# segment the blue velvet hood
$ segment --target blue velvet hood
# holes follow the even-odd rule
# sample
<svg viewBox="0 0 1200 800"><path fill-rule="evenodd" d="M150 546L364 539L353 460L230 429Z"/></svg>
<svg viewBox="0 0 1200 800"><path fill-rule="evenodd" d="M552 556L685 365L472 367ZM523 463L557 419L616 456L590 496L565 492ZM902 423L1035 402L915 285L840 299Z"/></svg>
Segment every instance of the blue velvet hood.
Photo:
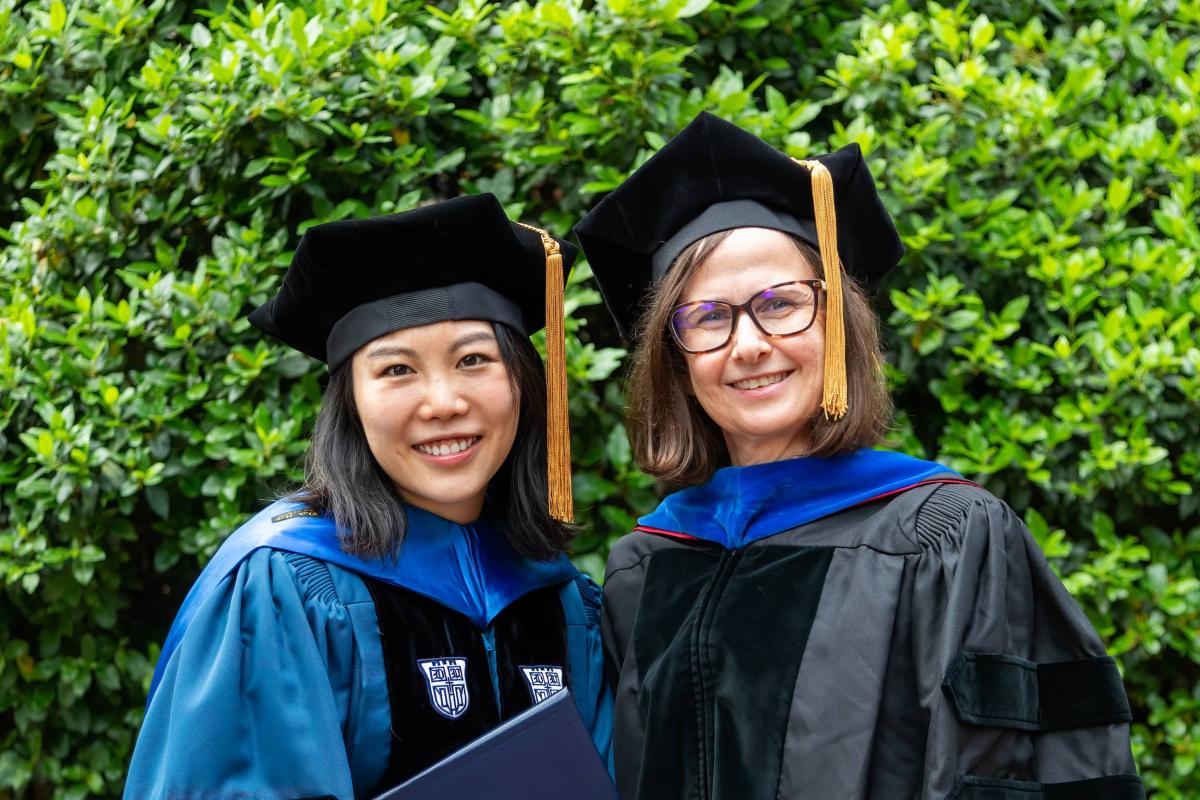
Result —
<svg viewBox="0 0 1200 800"><path fill-rule="evenodd" d="M707 483L670 494L655 511L639 519L639 529L651 532L676 533L712 542L730 550L889 494L898 492L932 479L962 480L958 473L942 465L893 452L863 449L848 454L829 458L803 457L741 467L729 467L718 470Z"/></svg>
<svg viewBox="0 0 1200 800"><path fill-rule="evenodd" d="M171 653L177 647L196 609L229 574L254 550L265 547L306 555L420 594L466 616L480 629L486 628L505 607L531 591L562 583L580 574L565 555L544 563L520 555L510 546L504 534L482 519L468 525L460 525L413 506L406 506L408 528L399 559L364 559L342 551L333 519L297 502L279 501L268 506L231 535L218 550L187 595L168 634L153 677L147 702L153 697Z"/></svg>

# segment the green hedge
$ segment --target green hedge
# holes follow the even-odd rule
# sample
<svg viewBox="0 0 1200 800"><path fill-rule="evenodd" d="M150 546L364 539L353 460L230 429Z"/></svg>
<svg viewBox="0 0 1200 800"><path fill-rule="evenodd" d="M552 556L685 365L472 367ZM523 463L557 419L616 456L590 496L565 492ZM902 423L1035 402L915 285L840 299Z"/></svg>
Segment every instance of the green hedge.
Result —
<svg viewBox="0 0 1200 800"><path fill-rule="evenodd" d="M243 316L274 289L300 232L313 222L394 211L464 192L495 191L511 212L562 231L701 108L718 112L799 156L860 142L910 251L881 303L900 414L894 444L952 465L1008 501L1023 516L1122 664L1135 710L1135 758L1158 798L1200 797L1200 497L1200 381L1197 180L1200 164L1200 2L1050 0L943 5L604 0L503 4L360 0L183 3L176 0L0 0L0 750L0 798L107 797L119 794L159 643L188 584L221 539L266 499L295 479L321 391L321 369L251 331ZM576 559L598 574L609 543L655 503L654 487L632 467L619 415L621 350L584 266L570 291L577 500L586 529Z"/></svg>

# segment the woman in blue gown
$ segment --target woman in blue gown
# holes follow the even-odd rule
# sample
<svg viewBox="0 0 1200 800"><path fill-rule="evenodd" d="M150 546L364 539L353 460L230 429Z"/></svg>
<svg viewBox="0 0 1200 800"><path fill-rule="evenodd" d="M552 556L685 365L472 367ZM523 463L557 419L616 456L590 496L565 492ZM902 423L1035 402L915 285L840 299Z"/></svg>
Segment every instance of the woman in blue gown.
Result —
<svg viewBox="0 0 1200 800"><path fill-rule="evenodd" d="M278 294L249 317L254 326L330 366L330 380L306 458L304 486L264 510L231 535L204 570L179 611L158 663L126 784L126 798L364 798L395 785L555 692L568 687L603 759L607 760L611 708L603 682L598 589L564 555L572 535L561 320L564 273L576 251L539 230L510 222L493 195L464 197L392 216L319 225L305 232ZM548 316L549 369L545 371L528 338Z"/></svg>

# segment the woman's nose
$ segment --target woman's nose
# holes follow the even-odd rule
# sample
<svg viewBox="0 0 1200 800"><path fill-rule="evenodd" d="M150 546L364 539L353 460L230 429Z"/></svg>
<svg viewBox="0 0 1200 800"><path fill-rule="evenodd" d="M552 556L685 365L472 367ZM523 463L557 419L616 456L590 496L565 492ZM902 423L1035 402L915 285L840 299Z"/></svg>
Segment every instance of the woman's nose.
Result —
<svg viewBox="0 0 1200 800"><path fill-rule="evenodd" d="M766 341L766 337L751 318L749 314L744 311L738 315L734 323L734 328L732 332L732 350L731 354L733 358L753 363L770 351L770 344Z"/></svg>
<svg viewBox="0 0 1200 800"><path fill-rule="evenodd" d="M436 378L427 382L424 400L419 410L420 417L425 420L445 419L466 414L470 408L467 401L458 389L454 381Z"/></svg>

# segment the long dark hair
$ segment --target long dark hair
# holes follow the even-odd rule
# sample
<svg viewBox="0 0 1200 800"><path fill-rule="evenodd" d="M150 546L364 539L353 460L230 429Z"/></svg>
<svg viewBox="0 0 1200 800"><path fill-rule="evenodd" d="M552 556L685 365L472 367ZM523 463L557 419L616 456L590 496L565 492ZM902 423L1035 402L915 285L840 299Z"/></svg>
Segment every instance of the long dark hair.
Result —
<svg viewBox="0 0 1200 800"><path fill-rule="evenodd" d="M305 481L289 498L330 514L337 524L343 550L364 557L397 557L408 529L405 505L391 481L370 452L355 405L352 370L348 361L332 371L305 459ZM565 552L576 531L571 526L558 522L549 515L547 504L546 405L544 367L529 339L496 322L493 328L502 358L520 398L518 423L513 448L489 484L484 512L503 531L511 545L521 554L537 559L548 559Z"/></svg>

